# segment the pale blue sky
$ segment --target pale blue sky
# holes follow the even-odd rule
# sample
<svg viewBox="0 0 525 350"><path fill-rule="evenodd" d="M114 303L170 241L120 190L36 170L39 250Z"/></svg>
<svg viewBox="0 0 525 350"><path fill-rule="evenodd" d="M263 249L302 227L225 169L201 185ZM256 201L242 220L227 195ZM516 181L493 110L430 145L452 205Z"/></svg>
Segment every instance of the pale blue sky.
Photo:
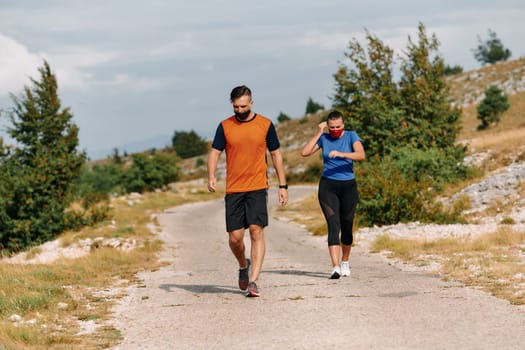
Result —
<svg viewBox="0 0 525 350"><path fill-rule="evenodd" d="M63 105L70 107L79 126L81 147L93 157L105 156L115 147L135 151L129 144L150 139L148 147L168 145L175 130L194 130L203 137L211 138L218 123L232 113L228 94L234 86L245 84L251 87L254 95L254 110L275 120L280 111L294 118L303 115L308 97L329 108L334 86L333 74L344 57L348 41L355 37L363 43L365 27L400 54L410 34L414 39L419 21L425 25L429 34L435 33L441 43L440 51L448 65L461 65L466 71L479 67L471 51L478 43L478 37L487 38L489 28L495 31L514 58L525 56L525 4L522 0L402 1L351 1L347 0L307 1L197 0L193 1L69 0L0 0L0 110L12 107L9 92L19 94L46 58L56 73ZM5 129L6 119L0 119L0 133Z"/></svg>

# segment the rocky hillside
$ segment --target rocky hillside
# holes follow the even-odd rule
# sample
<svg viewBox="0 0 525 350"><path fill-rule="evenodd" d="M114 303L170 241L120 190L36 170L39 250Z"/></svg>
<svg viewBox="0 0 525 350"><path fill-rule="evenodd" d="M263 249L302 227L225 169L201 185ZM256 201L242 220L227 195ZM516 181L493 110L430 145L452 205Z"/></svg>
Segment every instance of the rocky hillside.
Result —
<svg viewBox="0 0 525 350"><path fill-rule="evenodd" d="M496 85L508 95L513 95L525 91L525 58L515 60L505 61L490 65L474 70L465 72L452 76L447 79L451 89L451 97L454 102L462 106L466 106L479 103L483 99L485 89L491 85Z"/></svg>
<svg viewBox="0 0 525 350"><path fill-rule="evenodd" d="M501 165L507 165L525 155L525 58L502 62L452 76L446 79L449 84L451 100L460 105L462 109L462 131L458 138L458 142L468 145L470 156L476 161L478 166L487 166L489 170L494 170ZM302 146L314 133L322 115L311 115L289 121L276 125L280 136L287 167L290 172L302 171L310 163L319 159L301 158L299 153ZM478 122L475 107L484 96L484 91L491 85L497 85L509 96L510 108L502 117L499 125L484 131L477 131ZM497 164L486 165L495 159Z"/></svg>

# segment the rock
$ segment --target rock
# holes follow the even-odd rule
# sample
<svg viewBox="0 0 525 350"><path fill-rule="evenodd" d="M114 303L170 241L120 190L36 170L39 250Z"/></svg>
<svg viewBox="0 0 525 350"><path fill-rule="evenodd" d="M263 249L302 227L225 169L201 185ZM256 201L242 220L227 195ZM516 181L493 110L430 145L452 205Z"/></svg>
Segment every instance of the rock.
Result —
<svg viewBox="0 0 525 350"><path fill-rule="evenodd" d="M17 314L14 314L10 316L9 319L12 322L20 322L22 321L22 317L21 316Z"/></svg>

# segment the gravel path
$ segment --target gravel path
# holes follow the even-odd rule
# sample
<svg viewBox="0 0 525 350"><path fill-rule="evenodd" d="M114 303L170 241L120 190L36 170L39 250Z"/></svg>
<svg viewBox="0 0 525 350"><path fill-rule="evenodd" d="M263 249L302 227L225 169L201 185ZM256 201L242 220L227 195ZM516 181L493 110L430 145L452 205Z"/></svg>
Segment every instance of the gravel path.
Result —
<svg viewBox="0 0 525 350"><path fill-rule="evenodd" d="M335 280L328 280L330 269L325 238L313 237L299 225L272 217L266 232L267 252L259 285L261 298L246 298L236 289L237 266L227 244L227 235L224 230L223 201L212 201L191 204L167 210L158 217L163 230L158 236L166 242L162 258L168 265L158 270L140 274L143 284L126 289L128 294L116 305L113 323L123 333L124 341L113 349L316 349L330 346L357 349L523 349L525 342L525 310L482 292L464 287L421 272L406 272L390 265L379 255L368 253L365 247L357 246L351 255L352 277ZM315 187L290 187L290 198L296 201L316 188ZM269 203L276 203L275 193L271 192Z"/></svg>

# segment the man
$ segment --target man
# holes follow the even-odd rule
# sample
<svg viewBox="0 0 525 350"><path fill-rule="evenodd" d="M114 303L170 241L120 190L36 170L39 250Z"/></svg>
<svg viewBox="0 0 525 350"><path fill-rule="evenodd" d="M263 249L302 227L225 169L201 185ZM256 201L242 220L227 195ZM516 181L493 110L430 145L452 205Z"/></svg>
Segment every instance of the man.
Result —
<svg viewBox="0 0 525 350"><path fill-rule="evenodd" d="M236 87L231 91L230 98L233 107L234 115L222 121L218 127L208 157L208 188L209 192L215 192L217 183L215 176L217 165L221 152L225 150L226 154L226 194L225 198L226 228L229 235L229 246L239 264L239 288L251 297L259 297L257 282L262 267L265 251L264 229L268 224L267 192L268 188L266 149L268 149L279 181L279 188L278 199L282 206L286 205L288 201L288 194L282 156L279 140L273 123L267 118L252 111L253 104L251 90L244 85ZM244 232L249 229L251 245L250 260L245 257Z"/></svg>

